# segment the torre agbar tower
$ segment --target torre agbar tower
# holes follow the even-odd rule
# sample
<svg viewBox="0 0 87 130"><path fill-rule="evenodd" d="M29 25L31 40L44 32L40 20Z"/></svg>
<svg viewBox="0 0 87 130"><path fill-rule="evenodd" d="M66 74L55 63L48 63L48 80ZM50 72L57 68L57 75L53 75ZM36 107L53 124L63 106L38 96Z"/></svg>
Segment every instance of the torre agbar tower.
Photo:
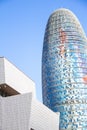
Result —
<svg viewBox="0 0 87 130"><path fill-rule="evenodd" d="M60 130L87 130L87 39L85 34L78 20L74 14L70 11L67 9L60 9L54 12L53 12L51 16L49 17L45 32L43 47L42 60L42 85L43 103L55 112L60 112Z"/></svg>

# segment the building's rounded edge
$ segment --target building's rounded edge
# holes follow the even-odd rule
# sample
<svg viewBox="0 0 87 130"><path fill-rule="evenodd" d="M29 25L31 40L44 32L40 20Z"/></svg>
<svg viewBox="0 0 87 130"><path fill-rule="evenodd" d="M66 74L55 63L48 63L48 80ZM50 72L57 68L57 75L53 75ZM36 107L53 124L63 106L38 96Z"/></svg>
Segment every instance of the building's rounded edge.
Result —
<svg viewBox="0 0 87 130"><path fill-rule="evenodd" d="M67 11L71 12L69 9L65 8L61 8L54 10L54 12L52 14L56 13L60 11Z"/></svg>
<svg viewBox="0 0 87 130"><path fill-rule="evenodd" d="M48 22L53 16L54 18L54 15L58 14L65 13L65 15L69 15L69 16L73 17L74 20L75 18L76 25L80 27L81 31L84 35L85 41L86 39L86 33L85 33L83 28L79 20L75 14L69 9L65 8L61 8L54 10L49 17Z"/></svg>
<svg viewBox="0 0 87 130"><path fill-rule="evenodd" d="M51 14L51 16L62 11L63 12L67 12L73 14L72 11L66 8L61 8L54 10Z"/></svg>

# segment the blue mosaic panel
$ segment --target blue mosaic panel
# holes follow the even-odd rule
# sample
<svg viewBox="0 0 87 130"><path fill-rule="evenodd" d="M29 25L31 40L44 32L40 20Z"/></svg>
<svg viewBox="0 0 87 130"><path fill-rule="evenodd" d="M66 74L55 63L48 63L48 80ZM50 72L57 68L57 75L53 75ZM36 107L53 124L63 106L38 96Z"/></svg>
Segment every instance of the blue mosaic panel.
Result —
<svg viewBox="0 0 87 130"><path fill-rule="evenodd" d="M43 103L55 112L60 112L60 130L87 130L87 48L87 40L85 35L79 22L76 17L73 13L66 9L60 9L52 14L49 19L46 28L43 47L42 62L42 87L43 99Z"/></svg>

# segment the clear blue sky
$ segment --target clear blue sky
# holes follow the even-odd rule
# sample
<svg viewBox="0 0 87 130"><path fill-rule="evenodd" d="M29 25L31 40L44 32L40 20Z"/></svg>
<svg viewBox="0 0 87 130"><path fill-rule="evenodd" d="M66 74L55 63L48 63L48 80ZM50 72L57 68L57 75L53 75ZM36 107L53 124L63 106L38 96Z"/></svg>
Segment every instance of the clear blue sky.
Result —
<svg viewBox="0 0 87 130"><path fill-rule="evenodd" d="M47 21L50 14L55 10L59 8L67 8L74 12L80 21L80 22L82 25L86 34L87 34L87 0L0 0L0 56L4 56L15 65L22 71L32 79L36 84L36 86L37 98L41 101L42 96L41 98L42 93L41 91L42 87L41 82L41 64L42 50L44 33Z"/></svg>

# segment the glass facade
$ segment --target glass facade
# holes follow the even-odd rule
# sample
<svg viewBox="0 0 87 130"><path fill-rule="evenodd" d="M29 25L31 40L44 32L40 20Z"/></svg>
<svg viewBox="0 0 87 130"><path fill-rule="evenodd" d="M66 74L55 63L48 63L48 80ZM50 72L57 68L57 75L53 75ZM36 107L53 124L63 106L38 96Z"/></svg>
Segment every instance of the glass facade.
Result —
<svg viewBox="0 0 87 130"><path fill-rule="evenodd" d="M60 9L56 11L49 17L45 32L43 47L42 60L42 85L43 103L55 112L60 112L60 130L87 130L87 39L81 26L78 20L74 14L70 11L66 9Z"/></svg>

